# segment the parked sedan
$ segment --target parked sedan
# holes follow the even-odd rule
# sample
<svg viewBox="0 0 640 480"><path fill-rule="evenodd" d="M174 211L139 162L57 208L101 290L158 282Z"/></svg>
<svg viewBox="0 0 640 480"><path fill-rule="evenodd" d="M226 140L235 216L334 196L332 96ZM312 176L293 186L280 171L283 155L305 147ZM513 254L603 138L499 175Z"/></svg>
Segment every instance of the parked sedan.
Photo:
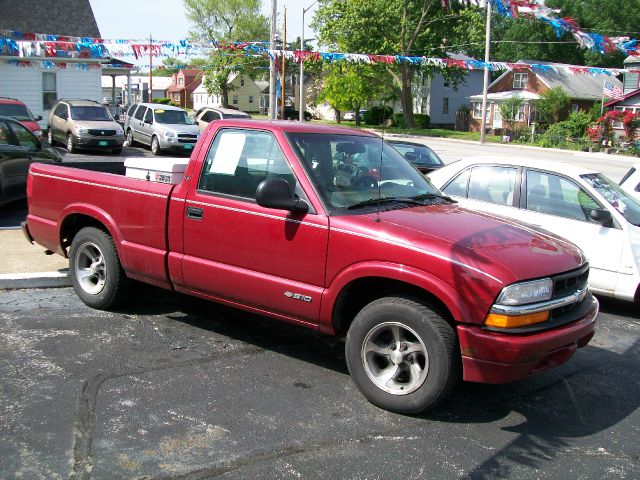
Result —
<svg viewBox="0 0 640 480"><path fill-rule="evenodd" d="M418 143L411 142L400 140L386 140L390 144L396 149L422 173L425 174L442 167L444 163L440 157L429 147Z"/></svg>
<svg viewBox="0 0 640 480"><path fill-rule="evenodd" d="M61 155L46 142L42 142L27 128L17 121L8 117L0 116L0 206L26 196L26 179L29 167L34 162L49 163L62 161Z"/></svg>
<svg viewBox="0 0 640 480"><path fill-rule="evenodd" d="M519 220L563 237L582 248L589 260L591 268L589 283L595 293L631 301L640 301L640 203L602 174L582 167L536 161L535 165L521 160L465 159L448 165L427 175L434 185L466 207Z"/></svg>
<svg viewBox="0 0 640 480"><path fill-rule="evenodd" d="M250 115L242 111L224 108L204 107L195 112L195 123L200 131L204 131L209 124L210 123L216 120L231 118L251 119Z"/></svg>

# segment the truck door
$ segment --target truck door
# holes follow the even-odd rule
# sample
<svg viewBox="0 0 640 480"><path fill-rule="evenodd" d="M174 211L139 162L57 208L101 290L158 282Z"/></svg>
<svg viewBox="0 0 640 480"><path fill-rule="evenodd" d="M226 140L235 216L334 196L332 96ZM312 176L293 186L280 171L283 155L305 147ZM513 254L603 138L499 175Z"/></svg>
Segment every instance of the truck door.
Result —
<svg viewBox="0 0 640 480"><path fill-rule="evenodd" d="M274 136L270 132L250 129L224 128L218 132L206 156L197 182L193 182L185 206L183 276L185 284L191 291L242 303L267 311L278 313L316 323L319 315L320 296L323 289L328 238L328 218L323 214L310 213L300 214L261 207L255 201L255 192L260 181L273 175L286 179L293 190L302 198L306 197Z"/></svg>

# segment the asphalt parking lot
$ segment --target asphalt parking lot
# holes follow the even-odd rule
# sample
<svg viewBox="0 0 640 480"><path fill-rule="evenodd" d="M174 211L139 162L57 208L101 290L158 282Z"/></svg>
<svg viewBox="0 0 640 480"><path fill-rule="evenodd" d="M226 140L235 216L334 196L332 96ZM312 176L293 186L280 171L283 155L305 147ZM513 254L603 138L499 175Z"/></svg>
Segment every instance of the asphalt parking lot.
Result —
<svg viewBox="0 0 640 480"><path fill-rule="evenodd" d="M526 380L504 385L462 384L446 404L431 414L415 417L395 415L368 404L348 378L341 340L218 305L141 286L133 302L119 312L101 312L85 307L70 289L0 291L0 478L147 479L266 478L432 479L565 478L603 479L640 478L640 448L636 439L640 425L640 314L627 303L604 301L597 337L565 365Z"/></svg>

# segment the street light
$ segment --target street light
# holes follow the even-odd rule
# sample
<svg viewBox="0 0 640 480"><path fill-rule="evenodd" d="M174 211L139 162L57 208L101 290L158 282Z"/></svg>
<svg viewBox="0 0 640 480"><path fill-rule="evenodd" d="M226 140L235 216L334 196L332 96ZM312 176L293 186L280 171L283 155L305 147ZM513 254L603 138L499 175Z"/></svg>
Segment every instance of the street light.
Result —
<svg viewBox="0 0 640 480"><path fill-rule="evenodd" d="M304 58L301 54L300 61L300 86L299 105L300 103L299 112L299 121L304 121L305 94L304 91ZM305 13L314 5L319 1L315 0L305 8L303 7L302 17L302 21L301 42L300 49L303 53L304 49L304 43Z"/></svg>

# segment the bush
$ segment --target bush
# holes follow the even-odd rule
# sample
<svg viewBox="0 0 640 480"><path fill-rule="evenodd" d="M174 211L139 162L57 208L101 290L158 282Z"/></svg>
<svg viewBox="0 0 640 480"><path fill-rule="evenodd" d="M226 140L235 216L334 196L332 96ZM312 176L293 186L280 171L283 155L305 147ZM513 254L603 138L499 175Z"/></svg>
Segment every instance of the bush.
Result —
<svg viewBox="0 0 640 480"><path fill-rule="evenodd" d="M430 124L430 119L429 115L425 114L414 114L413 116L414 118L415 128L421 129L425 129L429 128ZM393 126L400 128L407 128L405 119L403 113L393 113L392 118Z"/></svg>
<svg viewBox="0 0 640 480"><path fill-rule="evenodd" d="M392 116L393 112L392 108L387 106L374 106L366 110L364 117L364 123L367 125L379 125Z"/></svg>
<svg viewBox="0 0 640 480"><path fill-rule="evenodd" d="M152 103L155 103L167 105L173 105L173 103L169 98L163 97L159 97L161 98L156 98L152 100Z"/></svg>
<svg viewBox="0 0 640 480"><path fill-rule="evenodd" d="M544 147L561 148L575 150L584 150L590 147L591 141L588 137L585 137L585 133L580 134L581 126L581 121L578 129L575 122L568 120L551 125L541 137L540 145ZM583 129L586 131L586 127Z"/></svg>

